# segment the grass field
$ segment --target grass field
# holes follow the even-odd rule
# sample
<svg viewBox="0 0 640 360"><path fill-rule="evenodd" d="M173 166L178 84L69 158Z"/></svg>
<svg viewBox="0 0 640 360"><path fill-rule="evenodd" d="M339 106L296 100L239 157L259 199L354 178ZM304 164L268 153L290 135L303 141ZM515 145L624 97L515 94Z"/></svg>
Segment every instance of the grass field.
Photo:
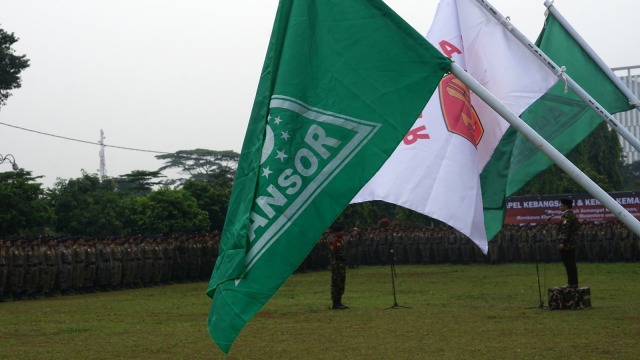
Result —
<svg viewBox="0 0 640 360"><path fill-rule="evenodd" d="M352 307L344 312L329 310L329 271L293 275L272 299L247 325L232 348L228 359L602 359L640 359L640 263L618 264L589 264L579 263L581 285L591 287L592 309L576 311L549 311L538 308L539 300L535 264L397 266L396 292L398 304L408 308L387 309L394 304L389 267L366 267L348 270L344 302ZM205 323L210 303L204 294L206 283L192 283L141 289L27 301L0 303L0 359L222 359L223 355L208 336ZM540 264L540 279L546 304L546 288L564 284L565 278L562 264Z"/></svg>

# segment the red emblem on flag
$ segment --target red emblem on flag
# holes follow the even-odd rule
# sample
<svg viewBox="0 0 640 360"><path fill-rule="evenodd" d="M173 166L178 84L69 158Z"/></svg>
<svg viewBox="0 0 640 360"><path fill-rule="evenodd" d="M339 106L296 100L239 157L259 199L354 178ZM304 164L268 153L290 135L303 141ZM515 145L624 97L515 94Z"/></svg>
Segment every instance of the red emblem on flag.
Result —
<svg viewBox="0 0 640 360"><path fill-rule="evenodd" d="M467 86L453 75L448 75L441 80L439 87L440 100L443 116L448 130L465 138L471 142L476 149L484 133L484 130L481 122L471 102L471 93Z"/></svg>

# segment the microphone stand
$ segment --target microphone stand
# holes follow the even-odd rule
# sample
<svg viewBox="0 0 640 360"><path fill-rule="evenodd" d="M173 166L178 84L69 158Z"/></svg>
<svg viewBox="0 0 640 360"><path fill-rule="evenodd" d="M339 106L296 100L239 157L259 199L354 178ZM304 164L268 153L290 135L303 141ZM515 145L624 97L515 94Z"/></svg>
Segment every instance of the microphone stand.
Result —
<svg viewBox="0 0 640 360"><path fill-rule="evenodd" d="M539 265L539 255L537 251L536 250L535 262L538 290L539 298L539 302L538 306L532 307L528 307L530 308L534 308L545 309L544 302L542 296L541 286L540 282ZM548 217L543 224L545 225L556 215L551 215L553 216ZM535 250L535 244L534 246L534 252Z"/></svg>
<svg viewBox="0 0 640 360"><path fill-rule="evenodd" d="M390 244L390 267L392 284L393 300L394 301L393 305L387 308L385 308L385 310L389 309L404 308L409 308L411 307L403 306L398 304L396 294L395 279L396 275L395 264L394 241L392 240Z"/></svg>

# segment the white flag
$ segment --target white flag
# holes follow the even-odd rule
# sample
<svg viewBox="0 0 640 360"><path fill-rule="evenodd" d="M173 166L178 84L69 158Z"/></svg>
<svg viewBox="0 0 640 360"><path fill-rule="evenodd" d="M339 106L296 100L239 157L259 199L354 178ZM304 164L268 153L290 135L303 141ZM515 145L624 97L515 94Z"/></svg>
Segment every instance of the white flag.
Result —
<svg viewBox="0 0 640 360"><path fill-rule="evenodd" d="M484 225L482 199L479 176L509 124L451 74L443 79L414 126L380 170L351 202L381 200L399 205L447 223L472 239L486 255L488 247ZM432 25L427 35L429 41L457 63L516 114L520 114L550 88L558 79L516 39L474 0L441 0Z"/></svg>

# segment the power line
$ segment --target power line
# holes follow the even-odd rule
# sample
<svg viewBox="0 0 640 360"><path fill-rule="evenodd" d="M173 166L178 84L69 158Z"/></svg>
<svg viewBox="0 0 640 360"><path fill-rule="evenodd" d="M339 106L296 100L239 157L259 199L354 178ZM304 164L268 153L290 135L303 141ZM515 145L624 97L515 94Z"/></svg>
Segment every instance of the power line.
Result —
<svg viewBox="0 0 640 360"><path fill-rule="evenodd" d="M94 142L72 138L43 132L25 128L5 123L1 122L0 121L0 125L2 125L22 130L48 136L76 142L85 143L98 146L102 145L108 147L126 150L144 152L162 154L170 154L170 152L157 151L141 149L120 146L103 144L99 144L98 142Z"/></svg>

